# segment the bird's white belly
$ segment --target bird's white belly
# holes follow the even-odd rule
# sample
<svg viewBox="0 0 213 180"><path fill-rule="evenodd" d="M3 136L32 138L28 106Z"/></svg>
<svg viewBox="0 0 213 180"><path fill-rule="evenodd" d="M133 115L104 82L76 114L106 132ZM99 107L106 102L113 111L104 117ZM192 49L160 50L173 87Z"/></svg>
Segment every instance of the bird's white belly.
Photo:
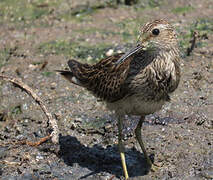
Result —
<svg viewBox="0 0 213 180"><path fill-rule="evenodd" d="M158 101L147 101L142 98L139 96L131 96L129 97L128 97L112 103L107 103L107 108L113 111L114 110L117 114L124 115L124 114L129 115L146 115L151 114L161 109L161 108L165 102L164 100Z"/></svg>

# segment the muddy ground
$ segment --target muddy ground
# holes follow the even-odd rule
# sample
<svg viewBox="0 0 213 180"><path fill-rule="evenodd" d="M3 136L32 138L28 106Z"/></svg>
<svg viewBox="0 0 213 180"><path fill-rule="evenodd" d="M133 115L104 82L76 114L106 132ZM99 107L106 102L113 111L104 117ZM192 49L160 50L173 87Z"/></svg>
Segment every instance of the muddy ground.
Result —
<svg viewBox="0 0 213 180"><path fill-rule="evenodd" d="M85 1L71 0L22 0L18 1L8 0L1 0L0 5L0 72L6 75L20 78L31 87L44 101L51 112L57 119L61 134L59 145L54 145L49 141L37 147L26 145L16 144L22 140L35 141L49 134L50 130L47 126L45 116L38 105L24 91L10 83L1 80L0 85L0 179L7 180L33 180L37 179L72 180L82 179L93 180L123 179L122 170L117 145L117 133L116 120L113 114L106 109L103 103L97 101L90 93L79 87L70 84L60 76L53 71L57 69L63 69L67 67L66 63L69 58L75 58L82 62L93 63L106 56L107 52L125 51L137 41L138 33L141 25L146 22L158 18L166 18L173 24L179 34L180 46L183 58L182 65L182 78L178 89L172 96L172 101L164 106L161 111L147 117L142 130L143 138L150 156L159 167L158 171L148 173L145 167L144 157L134 137L133 132L139 117L127 117L125 124L125 137L127 165L131 179L171 179L175 180L190 179L213 179L213 26L213 5L212 0L191 0L187 1L179 0L174 1L164 0L139 1L137 5L127 6L122 3L118 5L113 1L107 0L103 1L89 0ZM189 57L186 52L194 31L199 33L195 48Z"/></svg>

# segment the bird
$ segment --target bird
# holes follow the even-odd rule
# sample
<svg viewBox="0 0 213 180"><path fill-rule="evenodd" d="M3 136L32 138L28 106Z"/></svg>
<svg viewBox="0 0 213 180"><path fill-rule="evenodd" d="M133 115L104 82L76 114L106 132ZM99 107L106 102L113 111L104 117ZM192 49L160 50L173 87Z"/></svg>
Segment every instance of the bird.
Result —
<svg viewBox="0 0 213 180"><path fill-rule="evenodd" d="M141 116L135 130L135 135L143 153L147 164L150 169L155 166L152 162L147 153L142 138L141 131L145 116L160 110L165 103L170 101L170 94L174 92L180 82L181 72L180 66L181 60L181 56L178 44L177 34L173 26L164 19L157 19L144 24L140 30L140 34L137 43L125 53L118 53L105 58L94 64L90 64L82 63L72 59L68 61L69 70L59 70L58 72L69 81L88 90L96 97L105 103L107 108L115 113L117 118L118 132L118 147L125 179L129 178L128 172L125 159L125 148L123 142L123 134L122 132L124 119L126 115L132 115Z"/></svg>

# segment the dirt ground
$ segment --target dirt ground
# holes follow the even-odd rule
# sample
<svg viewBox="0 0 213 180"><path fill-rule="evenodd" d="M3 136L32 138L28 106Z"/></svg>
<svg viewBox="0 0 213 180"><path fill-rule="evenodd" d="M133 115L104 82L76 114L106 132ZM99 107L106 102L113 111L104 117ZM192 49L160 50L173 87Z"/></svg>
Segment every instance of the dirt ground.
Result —
<svg viewBox="0 0 213 180"><path fill-rule="evenodd" d="M136 43L140 27L143 23L158 18L165 18L174 26L179 34L180 48L183 56L182 67L182 77L179 87L172 96L171 102L165 105L162 110L146 117L142 132L147 151L159 168L157 172L146 172L144 157L135 139L133 132L139 117L126 117L125 127L124 131L127 163L130 179L141 180L158 179L165 180L169 179L176 180L182 180L213 179L213 4L212 0L178 0L174 1L164 0L141 0L137 5L127 6L122 3L118 5L113 1L107 0L103 1L93 0L82 1L74 0L21 0L17 1L9 0L1 0L0 5L0 72L6 75L20 78L27 84L41 97L52 114L56 117L60 130L60 141L58 145L54 145L49 141L37 147L26 145L16 144L22 140L35 141L49 134L46 117L34 100L21 89L6 81L0 81L0 180L35 180L39 179L70 180L84 179L89 180L96 180L123 179L123 175L117 145L117 129L115 116L107 110L102 102L98 102L92 95L82 88L70 84L54 71L67 68L67 59L74 58L87 63L94 63L105 57L107 53L120 51L124 52ZM191 44L192 35L195 30L199 34L195 48L191 54L187 56L187 49Z"/></svg>

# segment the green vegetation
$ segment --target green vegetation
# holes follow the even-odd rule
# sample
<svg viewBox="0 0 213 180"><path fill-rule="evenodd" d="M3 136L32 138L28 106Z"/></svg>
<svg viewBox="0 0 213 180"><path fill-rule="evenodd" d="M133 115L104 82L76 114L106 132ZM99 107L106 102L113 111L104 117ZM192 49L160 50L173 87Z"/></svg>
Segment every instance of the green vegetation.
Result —
<svg viewBox="0 0 213 180"><path fill-rule="evenodd" d="M53 72L45 71L47 72L42 72L42 75L48 77L54 74Z"/></svg>
<svg viewBox="0 0 213 180"><path fill-rule="evenodd" d="M135 8L138 12L139 11L147 9L151 9L155 8L156 9L163 5L165 1L166 0L144 0L142 1L138 1L138 3L134 5L134 10Z"/></svg>
<svg viewBox="0 0 213 180"><path fill-rule="evenodd" d="M201 19L197 21L194 25L195 30L199 31L200 32L206 32L206 33L211 31L212 33L213 29L213 21L209 19Z"/></svg>
<svg viewBox="0 0 213 180"><path fill-rule="evenodd" d="M89 2L89 1L83 4L78 5L73 8L71 8L71 5L69 10L64 12L59 15L59 17L67 21L72 20L79 22L90 21L92 21L91 16L92 14L96 12L100 9L106 8L107 7L111 7L116 8L117 5L116 5L115 1L111 0L106 0L108 1L103 1Z"/></svg>
<svg viewBox="0 0 213 180"><path fill-rule="evenodd" d="M202 41L204 39L208 38L208 34L213 32L213 22L209 19L199 19L194 23L190 25L186 28L186 32L179 35L180 43L180 48L182 49L182 53L184 50L185 52L187 48L190 47L190 41L192 38L194 32L197 32L199 37L197 40L196 45L198 47L203 47L207 45L206 42ZM185 54L184 55L185 57Z"/></svg>
<svg viewBox="0 0 213 180"><path fill-rule="evenodd" d="M9 48L3 48L5 49L0 49L0 68L8 61L11 55L11 49Z"/></svg>
<svg viewBox="0 0 213 180"><path fill-rule="evenodd" d="M38 48L40 52L47 55L48 54L56 54L56 55L60 54L69 55L71 46L72 45L67 42L68 41L61 40L55 40L57 41L52 41L41 44Z"/></svg>
<svg viewBox="0 0 213 180"><path fill-rule="evenodd" d="M104 4L98 3L91 5L88 3L83 5L78 5L78 6L71 10L71 15L77 16L86 15L94 13L97 9L101 9L106 7L106 4L102 3Z"/></svg>
<svg viewBox="0 0 213 180"><path fill-rule="evenodd" d="M77 34L83 34L87 35L90 34L94 34L99 33L103 35L108 35L106 36L111 35L115 36L113 35L119 35L120 37L121 33L119 32L117 32L104 29L93 27L89 27L91 28L87 28L75 30L72 31L75 32Z"/></svg>
<svg viewBox="0 0 213 180"><path fill-rule="evenodd" d="M106 119L105 118L97 117L95 117L97 118L92 120L90 119L89 121L85 119L85 120L82 121L81 128L85 130L89 133L94 132L104 133L104 129L103 128L106 122ZM81 116L80 118L82 118Z"/></svg>
<svg viewBox="0 0 213 180"><path fill-rule="evenodd" d="M22 112L21 105L16 105L18 106L13 107L11 111L11 112L13 115L22 114Z"/></svg>
<svg viewBox="0 0 213 180"><path fill-rule="evenodd" d="M120 34L122 37L124 42L127 43L135 43L138 39L139 35L140 27L144 22L145 20L141 18L136 18L138 19L127 19L123 20L117 24L121 30Z"/></svg>
<svg viewBox="0 0 213 180"><path fill-rule="evenodd" d="M71 10L65 11L59 14L58 17L58 18L63 20L66 21L72 21L76 23L87 22L92 21L91 14L95 12L95 10L89 10L85 11L87 10L78 13L74 11L73 15L72 12L72 8Z"/></svg>
<svg viewBox="0 0 213 180"><path fill-rule="evenodd" d="M103 44L103 43L91 46L91 45L83 43L82 44L74 42L71 42L63 40L56 40L58 41L53 41L44 43L39 46L38 49L40 53L48 55L49 54L63 55L68 57L71 58L75 58L82 61L87 61L88 63L96 61L101 59L105 57L105 55L104 55L106 52L110 47L110 46Z"/></svg>
<svg viewBox="0 0 213 180"><path fill-rule="evenodd" d="M172 9L173 14L174 13L181 14L189 12L190 11L195 9L191 6L186 6L184 7L179 7Z"/></svg>
<svg viewBox="0 0 213 180"><path fill-rule="evenodd" d="M160 0L149 0L148 3L149 7L154 8L159 7L162 3L164 1Z"/></svg>
<svg viewBox="0 0 213 180"><path fill-rule="evenodd" d="M20 0L16 1L12 0L1 0L0 3L0 21L13 22L13 23L16 22L16 23L21 22L26 24L30 24L37 19L41 18L41 17L50 13L51 13L51 7L56 5L58 2L57 0L53 0L49 1L45 0L36 0L32 1L24 0Z"/></svg>

